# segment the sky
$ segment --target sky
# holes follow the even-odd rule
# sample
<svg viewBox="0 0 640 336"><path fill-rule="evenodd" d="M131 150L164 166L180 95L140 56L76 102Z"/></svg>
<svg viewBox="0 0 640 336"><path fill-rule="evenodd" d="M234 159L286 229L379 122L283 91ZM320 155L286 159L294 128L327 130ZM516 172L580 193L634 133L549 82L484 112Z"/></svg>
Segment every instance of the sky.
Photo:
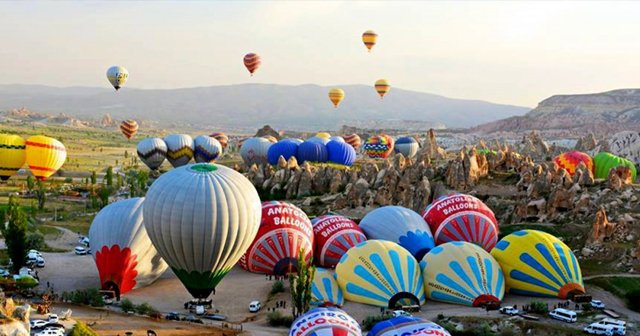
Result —
<svg viewBox="0 0 640 336"><path fill-rule="evenodd" d="M131 73L127 86L138 88L176 88L246 83L313 84L332 86L351 84L371 84L383 77L394 87L461 98L533 107L540 101L554 94L587 93L640 86L640 19L640 2L510 2L502 1L448 2L264 1L88 2L35 2L1 2L0 7L0 84L41 84L57 86L108 86L105 73L110 65L122 65ZM243 55L249 52L260 53L263 63L251 78L242 63ZM369 28L379 34L377 44L369 54L361 41L361 34Z"/></svg>

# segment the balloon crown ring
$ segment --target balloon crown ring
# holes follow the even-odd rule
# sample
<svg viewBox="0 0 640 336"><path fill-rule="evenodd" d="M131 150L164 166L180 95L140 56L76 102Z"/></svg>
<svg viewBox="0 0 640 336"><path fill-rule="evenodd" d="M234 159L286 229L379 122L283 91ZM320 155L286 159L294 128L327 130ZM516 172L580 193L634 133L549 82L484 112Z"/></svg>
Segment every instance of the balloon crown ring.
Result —
<svg viewBox="0 0 640 336"><path fill-rule="evenodd" d="M203 164L195 164L193 165L189 168L191 171L203 173L207 173L216 171L218 168L213 164L205 163L201 163Z"/></svg>

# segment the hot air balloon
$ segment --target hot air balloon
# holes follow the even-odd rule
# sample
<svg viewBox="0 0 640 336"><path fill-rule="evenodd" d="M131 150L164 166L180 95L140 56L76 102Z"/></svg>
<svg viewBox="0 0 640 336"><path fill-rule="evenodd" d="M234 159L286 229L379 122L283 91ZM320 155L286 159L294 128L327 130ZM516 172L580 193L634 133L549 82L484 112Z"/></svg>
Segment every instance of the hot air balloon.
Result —
<svg viewBox="0 0 640 336"><path fill-rule="evenodd" d="M361 139L356 133L348 135L343 136L344 139L346 143L350 144L355 150L358 150L360 148L361 144Z"/></svg>
<svg viewBox="0 0 640 336"><path fill-rule="evenodd" d="M498 306L504 297L505 287L505 280L499 264L489 253L477 245L466 242L449 242L436 247L424 256L421 263L422 271L427 297L433 300L476 307L489 305Z"/></svg>
<svg viewBox="0 0 640 336"><path fill-rule="evenodd" d="M371 329L367 336L400 336L422 335L445 336L451 336L447 330L435 323L419 317L400 316L379 322Z"/></svg>
<svg viewBox="0 0 640 336"><path fill-rule="evenodd" d="M138 125L136 121L134 120L124 120L120 125L120 129L124 136L128 139L130 139L134 137L138 130Z"/></svg>
<svg viewBox="0 0 640 336"><path fill-rule="evenodd" d="M405 249L396 243L382 240L368 240L350 249L343 256L336 267L336 278L346 300L383 307L395 308L398 303L402 305L420 305L424 303L425 297L423 282L419 265L415 258Z"/></svg>
<svg viewBox="0 0 640 336"><path fill-rule="evenodd" d="M585 294L581 271L577 260L571 249L557 238L547 233L535 230L521 230L508 235L497 243L491 254L499 263L506 279L506 286L509 293L531 296L538 296L557 297L561 299L571 298L575 294Z"/></svg>
<svg viewBox="0 0 640 336"><path fill-rule="evenodd" d="M576 168L582 161L593 174L594 168L593 161L591 157L587 154L582 152L576 151L571 151L569 152L565 152L554 158L554 162L560 167L565 169L570 175L574 175Z"/></svg>
<svg viewBox="0 0 640 336"><path fill-rule="evenodd" d="M311 137L304 141L306 141L307 142L320 144L325 145L330 141L330 138L328 137L318 137L317 135L312 137Z"/></svg>
<svg viewBox="0 0 640 336"><path fill-rule="evenodd" d="M368 138L363 146L363 150L365 154L371 158L387 158L393 150L393 143L388 136L384 135L376 135Z"/></svg>
<svg viewBox="0 0 640 336"><path fill-rule="evenodd" d="M297 261L301 248L305 254L305 261L312 257L313 251L313 233L312 226L306 214L296 206L288 203L276 201L262 202L262 217L259 230L253 242L248 248L240 264L243 268L251 272L278 275L284 275L298 268Z"/></svg>
<svg viewBox="0 0 640 336"><path fill-rule="evenodd" d="M148 169L155 170L161 166L165 159L167 154L167 147L163 139L157 138L146 138L139 142L137 146L137 153L142 162L150 168Z"/></svg>
<svg viewBox="0 0 640 336"><path fill-rule="evenodd" d="M319 265L325 267L332 268L336 266L342 256L351 248L362 242L366 241L366 237L357 224L348 218L338 215L323 215L325 216L316 217L312 222L314 234L315 246L315 262Z"/></svg>
<svg viewBox="0 0 640 336"><path fill-rule="evenodd" d="M390 90L390 86L387 81L388 80L382 79L380 79L375 82L375 89L380 96L382 100L384 96Z"/></svg>
<svg viewBox="0 0 640 336"><path fill-rule="evenodd" d="M624 132L619 132L613 135L609 140L608 146L612 154L616 155L629 160L633 162L638 165L640 165L640 132L636 131L622 131Z"/></svg>
<svg viewBox="0 0 640 336"><path fill-rule="evenodd" d="M252 242L259 228L261 215L260 199L257 192L249 180L239 173L222 165L201 163L179 167L160 176L152 185L147 193L143 211L145 228L154 246L186 288L195 298L206 299L221 280L233 267Z"/></svg>
<svg viewBox="0 0 640 336"><path fill-rule="evenodd" d="M332 88L329 92L329 97L335 108L339 107L338 106L344 98L345 94L343 90L339 88Z"/></svg>
<svg viewBox="0 0 640 336"><path fill-rule="evenodd" d="M253 76L254 72L258 69L261 63L261 59L259 55L254 53L249 53L244 56L244 57L243 61L245 66L252 76Z"/></svg>
<svg viewBox="0 0 640 336"><path fill-rule="evenodd" d="M299 145L303 143L304 141L304 140L297 138L288 138L285 140L290 141L291 141Z"/></svg>
<svg viewBox="0 0 640 336"><path fill-rule="evenodd" d="M331 134L327 132L318 132L315 136L319 138L330 140L331 136Z"/></svg>
<svg viewBox="0 0 640 336"><path fill-rule="evenodd" d="M107 77L109 81L113 86L115 90L119 90L126 82L128 78L129 74L127 70L123 67L119 66L111 66L107 71Z"/></svg>
<svg viewBox="0 0 640 336"><path fill-rule="evenodd" d="M344 303L344 298L340 289L335 279L334 273L330 270L322 268L316 268L313 279L311 292L312 296L311 303L312 305L324 307L333 306L342 306Z"/></svg>
<svg viewBox="0 0 640 336"><path fill-rule="evenodd" d="M175 168L185 165L193 158L194 150L194 146L193 139L189 135L181 134L173 134L164 138L167 148L167 158L171 165Z"/></svg>
<svg viewBox="0 0 640 336"><path fill-rule="evenodd" d="M394 151L401 154L407 158L413 158L417 153L419 149L419 145L417 140L413 137L406 136L408 137L402 137L398 138L394 145Z"/></svg>
<svg viewBox="0 0 640 336"><path fill-rule="evenodd" d="M227 135L221 132L215 132L211 134L210 133L210 137L215 138L221 145L224 151L226 149L228 145L228 139Z"/></svg>
<svg viewBox="0 0 640 336"><path fill-rule="evenodd" d="M406 249L419 261L425 254L435 246L434 240L429 227L425 221L419 214L412 210L401 206L385 206L376 209L368 213L361 221L359 225L365 234L369 239L380 239L390 241L398 244Z"/></svg>
<svg viewBox="0 0 640 336"><path fill-rule="evenodd" d="M220 143L214 138L204 135L200 135L194 139L194 158L196 162L201 163L213 162L221 155L222 151L222 147Z"/></svg>
<svg viewBox="0 0 640 336"><path fill-rule="evenodd" d="M320 143L306 141L299 145L297 155L296 157L300 165L306 161L313 162L326 162L328 157L328 152L326 146Z"/></svg>
<svg viewBox="0 0 640 336"><path fill-rule="evenodd" d="M340 165L347 166L352 166L355 161L356 157L356 152L354 148L350 145L344 142L335 141L331 141L326 144L328 155L327 161L333 163Z"/></svg>
<svg viewBox="0 0 640 336"><path fill-rule="evenodd" d="M278 139L275 137L270 135L266 135L262 137L266 139L271 143L274 144L278 142Z"/></svg>
<svg viewBox="0 0 640 336"><path fill-rule="evenodd" d="M594 164L594 177L601 179L607 179L609 174L610 170L619 167L628 167L631 172L633 182L636 180L637 172L634 163L629 160L620 157L606 152L600 152L593 158Z"/></svg>
<svg viewBox="0 0 640 336"><path fill-rule="evenodd" d="M6 134L0 134L0 179L4 181L8 180L11 176L15 175L20 168L24 165L26 158L26 148L25 141L21 136Z"/></svg>
<svg viewBox="0 0 640 336"><path fill-rule="evenodd" d="M471 242L482 246L485 250L490 251L495 245L498 239L498 223L493 212L481 201L473 196L461 194L453 194L445 196L439 198L429 205L422 215L425 220L429 225L434 236L437 245L452 241L462 241Z"/></svg>
<svg viewBox="0 0 640 336"><path fill-rule="evenodd" d="M115 290L118 297L132 289L146 286L152 283L162 275L168 267L152 244L143 223L142 207L144 198L132 198L113 203L100 210L92 222L89 232L89 238L91 242L91 246L95 251L93 257L99 272L101 288Z"/></svg>
<svg viewBox="0 0 640 336"><path fill-rule="evenodd" d="M267 153L268 161L270 165L277 165L280 155L286 160L288 160L292 157L296 157L298 146L297 142L288 139L284 139L270 146Z"/></svg>
<svg viewBox="0 0 640 336"><path fill-rule="evenodd" d="M345 142L344 138L340 136L332 136L329 138L329 142L330 141Z"/></svg>
<svg viewBox="0 0 640 336"><path fill-rule="evenodd" d="M34 176L39 180L45 180L56 172L64 163L66 159L66 150L64 145L57 140L46 136L39 135L29 137L26 141L26 162Z"/></svg>
<svg viewBox="0 0 640 336"><path fill-rule="evenodd" d="M268 151L272 143L268 140L262 137L253 137L244 141L240 150L240 154L244 162L247 166L251 166L253 164L263 164L268 162Z"/></svg>
<svg viewBox="0 0 640 336"><path fill-rule="evenodd" d="M373 47L376 43L378 35L373 31L372 30L368 30L363 33L362 38L363 43L364 43L368 50L370 52Z"/></svg>
<svg viewBox="0 0 640 336"><path fill-rule="evenodd" d="M318 308L313 308L296 319L292 324L289 332L289 336L362 336L361 329L357 321L343 311L335 307L320 307Z"/></svg>

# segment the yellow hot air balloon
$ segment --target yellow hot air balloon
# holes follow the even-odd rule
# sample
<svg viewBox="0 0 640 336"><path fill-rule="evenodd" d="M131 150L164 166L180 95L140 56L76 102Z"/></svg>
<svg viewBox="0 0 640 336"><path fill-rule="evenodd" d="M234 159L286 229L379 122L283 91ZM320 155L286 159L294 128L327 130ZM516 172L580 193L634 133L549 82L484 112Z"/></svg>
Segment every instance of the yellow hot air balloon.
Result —
<svg viewBox="0 0 640 336"><path fill-rule="evenodd" d="M380 95L381 99L383 98L386 93L390 90L390 86L387 81L388 80L382 79L380 79L375 82L375 88L378 94Z"/></svg>
<svg viewBox="0 0 640 336"><path fill-rule="evenodd" d="M337 108L340 103L344 98L345 94L343 90L338 88L332 88L329 92L329 97L332 102L336 108Z"/></svg>
<svg viewBox="0 0 640 336"><path fill-rule="evenodd" d="M368 50L370 52L373 47L376 43L377 37L378 36L375 32L371 30L368 30L363 33L362 38L363 43L364 43Z"/></svg>
<svg viewBox="0 0 640 336"><path fill-rule="evenodd" d="M315 137L317 137L323 139L327 139L331 138L331 137L330 133L326 132L320 132L315 135Z"/></svg>
<svg viewBox="0 0 640 336"><path fill-rule="evenodd" d="M25 159L25 142L23 138L16 135L0 134L0 180L6 180L16 174L19 169L24 165Z"/></svg>
<svg viewBox="0 0 640 336"><path fill-rule="evenodd" d="M66 159L66 150L64 145L57 140L46 136L39 135L29 137L26 141L26 161L33 175L39 180L45 180L56 172L64 163Z"/></svg>

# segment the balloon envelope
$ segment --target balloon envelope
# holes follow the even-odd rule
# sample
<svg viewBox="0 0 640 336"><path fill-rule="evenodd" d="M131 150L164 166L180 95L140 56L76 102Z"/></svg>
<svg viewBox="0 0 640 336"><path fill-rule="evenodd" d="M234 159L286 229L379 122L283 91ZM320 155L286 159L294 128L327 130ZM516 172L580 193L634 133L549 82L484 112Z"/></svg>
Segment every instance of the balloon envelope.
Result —
<svg viewBox="0 0 640 336"><path fill-rule="evenodd" d="M289 332L289 336L362 336L361 329L357 321L340 309L333 307L324 308L320 307L311 309L299 317L293 322Z"/></svg>
<svg viewBox="0 0 640 336"><path fill-rule="evenodd" d="M336 281L333 271L323 268L316 268L311 290L312 296L311 304L317 306L342 306L344 303L344 297Z"/></svg>
<svg viewBox="0 0 640 336"><path fill-rule="evenodd" d="M328 161L339 165L352 166L356 159L356 152L354 148L350 145L346 143L332 140L333 141L328 142L326 146L328 155Z"/></svg>
<svg viewBox="0 0 640 336"><path fill-rule="evenodd" d="M66 160L66 150L64 145L57 140L46 136L39 135L29 137L26 141L26 162L34 176L39 180L45 180L48 178L60 169Z"/></svg>
<svg viewBox="0 0 640 336"><path fill-rule="evenodd" d="M239 173L222 165L206 164L192 164L172 170L160 176L152 185L147 193L143 211L145 228L154 246L190 293L197 298L206 298L241 257L253 240L259 228L261 215L260 199L257 192L249 180Z"/></svg>
<svg viewBox="0 0 640 336"><path fill-rule="evenodd" d="M373 47L376 43L378 35L373 31L372 30L368 30L364 32L362 36L362 40L369 52L370 52Z"/></svg>
<svg viewBox="0 0 640 336"><path fill-rule="evenodd" d="M119 66L111 66L107 71L107 77L109 81L113 86L115 90L119 90L126 82L128 78L129 74L127 70L123 67Z"/></svg>
<svg viewBox="0 0 640 336"><path fill-rule="evenodd" d="M498 239L498 223L493 212L481 201L473 196L461 194L454 194L445 196L439 198L429 205L422 216L430 227L435 239L437 245L452 241L465 241L474 243L482 246L485 250L490 251L495 245Z"/></svg>
<svg viewBox="0 0 640 336"><path fill-rule="evenodd" d="M137 153L142 162L146 164L151 170L155 170L161 166L165 159L167 154L167 147L163 139L157 138L146 138L139 142L137 146Z"/></svg>
<svg viewBox="0 0 640 336"><path fill-rule="evenodd" d="M344 139L346 143L350 144L353 148L357 150L360 148L361 144L361 139L356 133L348 135L343 136Z"/></svg>
<svg viewBox="0 0 640 336"><path fill-rule="evenodd" d="M368 240L350 249L343 256L336 267L336 278L346 300L383 307L395 308L397 303L402 305L423 304L425 297L422 278L419 265L415 258L405 249L396 243L380 240Z"/></svg>
<svg viewBox="0 0 640 336"><path fill-rule="evenodd" d="M194 153L194 146L193 139L189 135L183 134L173 134L164 138L164 141L167 147L167 158L171 165L175 168L185 165L190 162L193 157Z"/></svg>
<svg viewBox="0 0 640 336"><path fill-rule="evenodd" d="M417 153L419 149L419 145L417 140L413 137L401 137L397 139L394 145L394 151L401 154L407 158L413 158Z"/></svg>
<svg viewBox="0 0 640 336"><path fill-rule="evenodd" d="M113 203L100 210L92 222L89 232L89 237L92 249L96 251L92 255L98 269L102 289L109 289L115 285L119 293L123 294L133 289L149 285L159 278L166 270L168 266L154 248L144 226L143 221L142 207L144 198L132 198Z"/></svg>
<svg viewBox="0 0 640 336"><path fill-rule="evenodd" d="M253 164L263 164L268 162L268 151L272 143L268 140L262 137L254 137L247 139L242 143L242 147L240 149L240 154L244 162L247 166L251 166Z"/></svg>
<svg viewBox="0 0 640 336"><path fill-rule="evenodd" d="M637 172L634 163L629 160L620 157L606 152L600 152L593 158L594 164L594 177L600 179L607 179L609 174L610 170L619 167L627 167L630 169L633 181L635 181L637 176Z"/></svg>
<svg viewBox="0 0 640 336"><path fill-rule="evenodd" d="M359 225L369 239L378 239L387 240L398 244L406 249L419 261L423 256L435 246L435 243L429 227L423 218L417 213L410 209L399 206L383 206L368 213L361 221Z"/></svg>
<svg viewBox="0 0 640 336"><path fill-rule="evenodd" d="M298 143L287 139L283 139L269 147L267 155L269 164L273 165L277 165L280 156L283 156L284 160L288 160L292 157L296 156L298 149Z"/></svg>
<svg viewBox="0 0 640 336"><path fill-rule="evenodd" d="M124 136L128 139L130 139L134 137L137 132L139 127L136 121L134 120L124 120L120 125L120 129Z"/></svg>
<svg viewBox="0 0 640 336"><path fill-rule="evenodd" d="M316 217L312 222L315 244L315 262L320 266L332 268L337 264L342 256L351 248L366 240L366 236L355 222L345 217L338 215L323 215L325 216Z"/></svg>
<svg viewBox="0 0 640 336"><path fill-rule="evenodd" d="M244 56L243 61L244 64L247 69L250 73L252 75L258 69L261 64L261 59L259 55L254 53L249 53Z"/></svg>
<svg viewBox="0 0 640 336"><path fill-rule="evenodd" d="M331 136L329 139L330 141L345 142L344 138L340 136Z"/></svg>
<svg viewBox="0 0 640 336"><path fill-rule="evenodd" d="M563 153L558 156L554 158L554 162L559 166L567 171L570 175L574 175L576 168L581 162L585 164L588 169L593 173L594 169L593 161L591 157L587 154L582 152L576 151L572 151Z"/></svg>
<svg viewBox="0 0 640 336"><path fill-rule="evenodd" d="M380 95L381 99L383 98L385 94L389 92L390 88L390 86L386 79L380 79L375 82L375 88L378 94Z"/></svg>
<svg viewBox="0 0 640 336"><path fill-rule="evenodd" d="M24 139L20 136L7 134L0 134L0 180L6 180L17 173L25 163L26 157L26 144Z"/></svg>
<svg viewBox="0 0 640 336"><path fill-rule="evenodd" d="M505 280L499 264L490 254L480 247L474 244L466 242L449 242L436 247L426 254L422 260L421 265L427 297L433 300L470 306L499 305L504 296L505 288Z"/></svg>
<svg viewBox="0 0 640 336"><path fill-rule="evenodd" d="M194 157L196 162L201 163L213 162L221 155L222 151L222 147L220 143L214 138L204 135L200 135L194 139Z"/></svg>
<svg viewBox="0 0 640 336"><path fill-rule="evenodd" d="M306 161L313 162L326 162L328 157L328 153L327 148L324 144L306 141L299 145L296 157L300 165Z"/></svg>
<svg viewBox="0 0 640 336"><path fill-rule="evenodd" d="M573 294L585 294L581 270L577 260L571 249L557 238L547 233L535 230L522 230L513 233L500 240L491 253L500 265L504 273L507 288L510 293L531 296L540 296L557 297L561 299L567 299Z"/></svg>
<svg viewBox="0 0 640 336"><path fill-rule="evenodd" d="M227 135L221 132L215 132L211 134L210 133L210 137L215 138L221 145L224 151L228 146L228 140L229 140Z"/></svg>
<svg viewBox="0 0 640 336"><path fill-rule="evenodd" d="M391 138L385 135L374 135L376 136L369 137L363 146L363 150L366 155L371 158L387 158L393 150L393 142Z"/></svg>
<svg viewBox="0 0 640 336"><path fill-rule="evenodd" d="M378 322L370 331L367 336L400 336L422 335L445 336L451 336L447 330L435 323L419 317L399 316L391 319Z"/></svg>
<svg viewBox="0 0 640 336"><path fill-rule="evenodd" d="M334 105L335 108L339 107L338 106L344 98L345 94L343 90L338 88L334 88L329 91L329 98Z"/></svg>

